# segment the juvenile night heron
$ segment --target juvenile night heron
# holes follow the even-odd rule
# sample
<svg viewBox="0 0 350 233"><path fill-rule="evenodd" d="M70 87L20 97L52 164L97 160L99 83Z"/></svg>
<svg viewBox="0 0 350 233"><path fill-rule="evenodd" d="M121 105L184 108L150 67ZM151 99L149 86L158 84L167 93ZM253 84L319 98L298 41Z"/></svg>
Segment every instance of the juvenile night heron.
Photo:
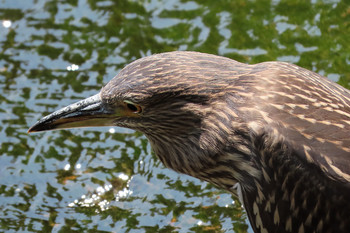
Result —
<svg viewBox="0 0 350 233"><path fill-rule="evenodd" d="M30 132L79 127L102 126L121 126L141 131L147 136L155 153L167 168L205 180L234 193L236 184L240 184L244 204L251 224L255 232L350 232L350 92L344 88L315 73L291 64L280 62L266 62L253 65L243 64L227 58L195 52L169 52L140 59L128 65L101 90L98 94L57 111L43 118L28 130Z"/></svg>

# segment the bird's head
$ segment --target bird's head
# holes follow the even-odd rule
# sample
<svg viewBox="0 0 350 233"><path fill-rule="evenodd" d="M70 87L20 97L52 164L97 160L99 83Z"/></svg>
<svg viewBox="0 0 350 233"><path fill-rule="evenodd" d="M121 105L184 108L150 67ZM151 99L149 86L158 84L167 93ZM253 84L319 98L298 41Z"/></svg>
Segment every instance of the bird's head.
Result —
<svg viewBox="0 0 350 233"><path fill-rule="evenodd" d="M204 56L200 53L190 52L173 52L155 55L140 59L128 65L101 90L98 94L63 108L43 118L28 130L32 132L81 127L108 126L117 126L130 128L143 132L149 139L156 154L166 166L177 171L193 175L195 171L215 162L214 156L226 145L227 132L233 132L229 128L235 114L224 113L227 109L227 103L223 102L227 88L234 85L235 80L225 78L225 72L218 72L224 70L228 76L235 72L232 67L241 66L238 62L228 59L215 56Z"/></svg>

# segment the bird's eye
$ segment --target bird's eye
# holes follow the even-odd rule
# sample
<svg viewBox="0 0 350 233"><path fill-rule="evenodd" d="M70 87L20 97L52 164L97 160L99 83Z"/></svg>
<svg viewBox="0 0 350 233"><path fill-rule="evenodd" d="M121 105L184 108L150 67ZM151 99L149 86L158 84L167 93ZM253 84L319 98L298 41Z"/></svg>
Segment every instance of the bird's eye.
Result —
<svg viewBox="0 0 350 233"><path fill-rule="evenodd" d="M138 105L128 102L124 102L126 103L126 107L131 111L134 113L140 113L142 112L142 108Z"/></svg>

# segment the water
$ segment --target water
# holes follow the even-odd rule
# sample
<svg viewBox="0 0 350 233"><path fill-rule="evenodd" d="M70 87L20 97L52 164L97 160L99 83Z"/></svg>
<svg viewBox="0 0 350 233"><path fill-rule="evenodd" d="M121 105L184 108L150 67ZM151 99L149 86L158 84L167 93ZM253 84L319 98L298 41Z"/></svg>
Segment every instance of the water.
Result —
<svg viewBox="0 0 350 233"><path fill-rule="evenodd" d="M322 74L346 87L350 88L350 49L349 45L350 23L350 5L345 1L336 0L288 1L237 1L121 0L117 1L55 0L0 0L0 207L0 232L251 232L246 216L239 202L224 191L185 175L180 175L165 168L152 153L146 138L139 133L119 128L80 129L49 132L27 135L27 129L41 117L61 107L97 93L124 66L135 59L155 53L177 50L192 50L222 55L247 63L254 63L270 60L288 61Z"/></svg>

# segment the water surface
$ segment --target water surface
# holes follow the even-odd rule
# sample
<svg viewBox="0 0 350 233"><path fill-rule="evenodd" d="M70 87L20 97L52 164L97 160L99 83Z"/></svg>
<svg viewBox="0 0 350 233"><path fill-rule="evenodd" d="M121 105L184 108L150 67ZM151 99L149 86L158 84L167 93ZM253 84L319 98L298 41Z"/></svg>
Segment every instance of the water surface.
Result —
<svg viewBox="0 0 350 233"><path fill-rule="evenodd" d="M61 107L94 94L127 64L138 58L156 53L178 50L192 50L222 55L249 64L270 60L287 61L317 72L346 87L350 88L350 50L349 46L350 24L350 6L347 1L333 0L292 1L272 0L238 1L132 0L100 1L82 0L0 0L0 209L0 232L251 232L246 216L240 203L230 195L206 183L184 175L180 175L165 168L153 154L145 137L141 133L119 128L80 129L48 132L28 135L27 128L43 116Z"/></svg>

